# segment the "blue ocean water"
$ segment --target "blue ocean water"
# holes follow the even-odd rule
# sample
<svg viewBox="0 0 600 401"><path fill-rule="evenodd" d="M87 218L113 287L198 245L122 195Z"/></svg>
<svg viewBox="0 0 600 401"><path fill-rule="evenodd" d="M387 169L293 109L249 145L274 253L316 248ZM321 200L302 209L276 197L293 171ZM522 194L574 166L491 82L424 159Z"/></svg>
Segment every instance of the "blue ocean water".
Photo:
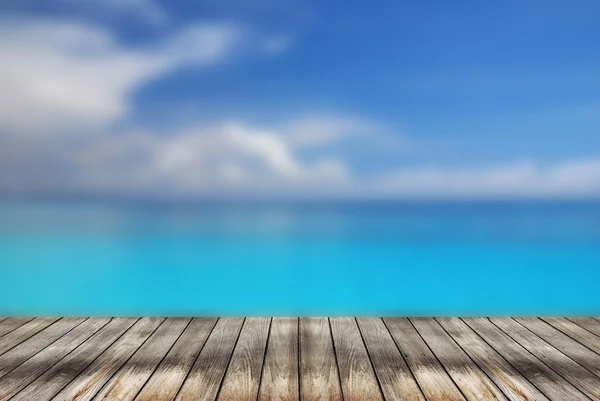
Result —
<svg viewBox="0 0 600 401"><path fill-rule="evenodd" d="M361 202L231 203L207 202L191 205L91 203L87 202L5 202L0 205L0 315L414 315L600 315L600 202L483 202Z"/></svg>

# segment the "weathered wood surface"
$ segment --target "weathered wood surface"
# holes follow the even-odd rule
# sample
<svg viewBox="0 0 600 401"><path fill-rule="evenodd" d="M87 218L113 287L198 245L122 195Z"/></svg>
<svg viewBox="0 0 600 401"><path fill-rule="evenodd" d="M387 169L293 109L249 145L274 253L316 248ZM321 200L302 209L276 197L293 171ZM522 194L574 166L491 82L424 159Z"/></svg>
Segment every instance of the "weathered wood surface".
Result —
<svg viewBox="0 0 600 401"><path fill-rule="evenodd" d="M503 345L507 347L512 346L513 358L516 358L515 365L519 365L523 371L530 379L536 385L552 399L586 399L575 386L570 385L566 379L573 375L582 379L584 387L588 387L586 381L588 374L578 365L512 319L490 319L494 324L508 335L515 342L504 341ZM523 351L528 351L527 355Z"/></svg>
<svg viewBox="0 0 600 401"><path fill-rule="evenodd" d="M355 319L351 318L330 318L335 350L337 357L343 392L345 400L381 400L383 399L374 370L371 363Z"/></svg>
<svg viewBox="0 0 600 401"><path fill-rule="evenodd" d="M24 395L26 400L27 394L35 394L36 399L41 399L43 392L38 395L36 389L39 387L35 384L31 385L34 380L54 366L59 361L68 353L76 348L90 337L98 330L108 323L109 319L89 319L58 340L15 368L0 379L0 400L4 400L14 395L27 386L29 391L22 392L20 396ZM43 387L44 392L50 388ZM13 350L19 350L22 347L18 347ZM44 383L42 378L38 383Z"/></svg>
<svg viewBox="0 0 600 401"><path fill-rule="evenodd" d="M59 319L53 318L36 318L20 326L0 337L0 355L3 354L11 349L57 321Z"/></svg>
<svg viewBox="0 0 600 401"><path fill-rule="evenodd" d="M572 396L576 399L580 399L581 395L577 392L562 378L533 354L530 349L517 342L510 331L502 331L503 327L499 327L488 320L483 318L465 319L469 326L474 330L492 347L498 352L530 382L534 385L550 399L561 399ZM513 323L508 319L500 319L502 322Z"/></svg>
<svg viewBox="0 0 600 401"><path fill-rule="evenodd" d="M357 319L366 347L371 359L383 393L387 400L407 400L421 401L425 399L415 379L410 370L396 346L389 332L381 319L377 318L361 318Z"/></svg>
<svg viewBox="0 0 600 401"><path fill-rule="evenodd" d="M38 333L24 342L18 347L13 348L0 356L0 378L15 367L20 365L27 360L42 350L67 333L85 320L82 318L66 318Z"/></svg>
<svg viewBox="0 0 600 401"><path fill-rule="evenodd" d="M539 319L531 318L517 319L517 321L532 332L543 339L546 342L582 366L586 368L595 374L600 378L600 355L594 352L590 352L590 349L581 344L549 325Z"/></svg>
<svg viewBox="0 0 600 401"><path fill-rule="evenodd" d="M321 317L319 318L300 318L300 325L299 341L300 351L300 357L301 399L304 401L322 401L320 400L332 401L341 400L342 396L336 357L334 352L331 331L328 318Z"/></svg>
<svg viewBox="0 0 600 401"><path fill-rule="evenodd" d="M216 398L221 383L227 369L227 367L244 321L242 318L232 318L230 319L220 319L210 336L198 358L193 366L176 399L179 401L189 401L212 400Z"/></svg>
<svg viewBox="0 0 600 401"><path fill-rule="evenodd" d="M94 397L95 400L133 400L139 392L139 391L189 323L190 319L184 318L175 318L164 321L161 325L122 367L118 371L102 389Z"/></svg>
<svg viewBox="0 0 600 401"><path fill-rule="evenodd" d="M469 357L454 341L434 319L430 318L410 319L417 330L462 392L465 397L469 400L506 400L506 398L489 377L477 367L477 366Z"/></svg>
<svg viewBox="0 0 600 401"><path fill-rule="evenodd" d="M86 340L83 344L78 346L71 352L35 380L16 396L13 400L50 400L65 386L74 379L97 357L137 321L137 319L113 319L113 320ZM68 351L70 345L66 345L62 351Z"/></svg>
<svg viewBox="0 0 600 401"><path fill-rule="evenodd" d="M30 317L28 318L4 318L0 324L0 337L1 337L30 321L34 319Z"/></svg>
<svg viewBox="0 0 600 401"><path fill-rule="evenodd" d="M227 401L233 401L256 400L258 392L264 358L271 320L267 318L247 318L241 332L228 369L219 394L218 400Z"/></svg>
<svg viewBox="0 0 600 401"><path fill-rule="evenodd" d="M573 339L578 342L597 353L600 354L600 336L596 335L566 319L552 318L543 318L544 321Z"/></svg>
<svg viewBox="0 0 600 401"><path fill-rule="evenodd" d="M88 318L0 318L0 400L23 401L120 400L153 401L224 400L301 401L396 400L434 401L443 400L600 400L600 320L593 318L464 318L324 318Z"/></svg>
<svg viewBox="0 0 600 401"><path fill-rule="evenodd" d="M218 319L214 318L194 318L182 335L150 378L137 397L135 401L173 400L178 392L192 366L196 360L215 325Z"/></svg>
<svg viewBox="0 0 600 401"><path fill-rule="evenodd" d="M386 318L384 320L392 336L419 384L427 400L440 401L461 401L465 399L441 364L437 358L407 318Z"/></svg>
<svg viewBox="0 0 600 401"><path fill-rule="evenodd" d="M592 333L600 337L600 324L599 320L589 317L583 318L567 318L572 322Z"/></svg>
<svg viewBox="0 0 600 401"><path fill-rule="evenodd" d="M445 318L437 320L444 328L462 348L495 383L510 400L547 400L547 398L534 386L512 365L496 350L482 338L480 334L469 327L465 322L458 318ZM507 351L502 346L500 351Z"/></svg>
<svg viewBox="0 0 600 401"><path fill-rule="evenodd" d="M75 400L80 401L91 400L102 388L110 379L125 363L129 358L148 338L157 328L164 319L156 318L142 318L137 322L121 337L80 373L79 373L75 379L60 392L56 395L55 400Z"/></svg>
<svg viewBox="0 0 600 401"><path fill-rule="evenodd" d="M298 329L299 319L295 318L273 318L271 325L271 329L263 368L263 373L259 393L259 401L271 401L280 400L291 401L299 399L299 376L298 363L299 359L298 344Z"/></svg>

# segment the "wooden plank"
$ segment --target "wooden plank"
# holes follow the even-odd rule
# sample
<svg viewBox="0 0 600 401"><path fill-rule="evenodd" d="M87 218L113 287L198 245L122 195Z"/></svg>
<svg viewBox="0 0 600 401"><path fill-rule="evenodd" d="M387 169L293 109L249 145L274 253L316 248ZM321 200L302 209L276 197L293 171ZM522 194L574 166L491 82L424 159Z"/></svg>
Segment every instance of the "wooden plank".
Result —
<svg viewBox="0 0 600 401"><path fill-rule="evenodd" d="M94 397L94 400L116 400L125 401L134 399L144 384L152 374L158 365L182 333L189 323L191 319L187 318L171 318L165 320L160 326L148 339L118 371Z"/></svg>
<svg viewBox="0 0 600 401"><path fill-rule="evenodd" d="M344 400L348 401L357 400L383 400L377 379L356 322L354 318L332 318L330 321L332 332L335 352L337 357Z"/></svg>
<svg viewBox="0 0 600 401"><path fill-rule="evenodd" d="M223 319L217 324L217 319L170 319L147 326L144 333L136 319L114 319L56 318L24 319L8 318L0 322L0 328L13 325L0 339L0 346L7 347L0 357L0 401L91 400L215 400L315 400L388 399L442 400L471 399L497 399L504 396L512 400L600 400L600 376L592 369L600 369L600 336L593 332L600 329L600 322L592 318L461 319L457 318L418 319L339 318L330 320L323 318L275 318L269 331L269 318ZM483 394L482 386L490 392Z"/></svg>
<svg viewBox="0 0 600 401"><path fill-rule="evenodd" d="M486 319L464 319L472 328L489 343L538 388L552 399L581 399L581 395L573 389L561 375L570 369L583 369L511 319L492 319L493 323ZM595 381L594 376L589 372L582 372L583 376L579 380L579 385L575 386L583 390L594 399L593 382L590 386L589 381L590 377Z"/></svg>
<svg viewBox="0 0 600 401"><path fill-rule="evenodd" d="M519 318L515 320L543 339L548 343L581 365L585 367L595 374L600 378L600 355L592 352L587 348L551 326L537 318Z"/></svg>
<svg viewBox="0 0 600 401"><path fill-rule="evenodd" d="M19 344L28 339L40 331L44 329L58 320L58 318L36 318L24 324L0 338L0 355L8 351Z"/></svg>
<svg viewBox="0 0 600 401"><path fill-rule="evenodd" d="M50 400L58 392L70 382L98 356L110 345L135 323L139 319L113 319L107 324L58 362L20 392L11 400L29 401L34 399L37 401ZM67 351L68 347L66 345L63 351ZM76 341L74 345L79 345Z"/></svg>
<svg viewBox="0 0 600 401"><path fill-rule="evenodd" d="M497 334L500 344L491 344L495 347L503 345L504 351L498 351L529 379L535 385L551 399L580 400L585 398L578 390L585 392L589 396L596 400L600 389L594 375L587 371L512 319L502 318L495 318L490 321L506 334L502 335ZM474 325L473 328L479 332L479 327ZM509 342L508 336L514 340ZM569 382L574 383L573 387Z"/></svg>
<svg viewBox="0 0 600 401"><path fill-rule="evenodd" d="M443 329L433 318L416 318L410 319L414 326L445 368L448 373L468 400L506 400L505 396L497 387L494 383L469 357Z"/></svg>
<svg viewBox="0 0 600 401"><path fill-rule="evenodd" d="M67 333L85 320L84 318L65 318L44 330L38 333L14 348L0 356L0 377L2 377L10 371L17 367L30 358Z"/></svg>
<svg viewBox="0 0 600 401"><path fill-rule="evenodd" d="M237 401L250 400L254 401L257 399L264 357L265 353L271 320L268 318L247 318L242 329L219 393L218 400Z"/></svg>
<svg viewBox="0 0 600 401"><path fill-rule="evenodd" d="M600 321L590 317L587 317L583 318L568 318L568 319L581 327L598 336L600 336Z"/></svg>
<svg viewBox="0 0 600 401"><path fill-rule="evenodd" d="M600 355L600 337L564 318L543 318L544 321L571 338L585 346Z"/></svg>
<svg viewBox="0 0 600 401"><path fill-rule="evenodd" d="M75 379L56 395L53 399L58 400L82 401L92 399L94 396L102 387L123 365L135 351L139 348L164 320L163 318L142 318L135 323L127 332L111 345L97 358L77 375Z"/></svg>
<svg viewBox="0 0 600 401"><path fill-rule="evenodd" d="M194 318L189 325L150 378L136 398L137 401L173 400L177 394L187 375L198 356L217 321L217 318Z"/></svg>
<svg viewBox="0 0 600 401"><path fill-rule="evenodd" d="M262 378L259 391L259 401L283 400L290 401L299 399L299 376L298 365L299 361L298 346L298 328L299 320L296 318L273 318L271 328L263 370Z"/></svg>
<svg viewBox="0 0 600 401"><path fill-rule="evenodd" d="M462 320L458 318L439 318L438 321L462 348L494 382L510 400L548 400L545 396L534 386L514 367L486 342Z"/></svg>
<svg viewBox="0 0 600 401"><path fill-rule="evenodd" d="M15 318L5 318L0 324L0 337L2 337L8 333L12 331L33 319L32 317L17 317Z"/></svg>
<svg viewBox="0 0 600 401"><path fill-rule="evenodd" d="M369 355L380 384L381 388L386 400L420 400L424 401L425 399L419 387L390 334L387 328L384 324L381 318L359 318L357 321Z"/></svg>
<svg viewBox="0 0 600 401"><path fill-rule="evenodd" d="M463 396L438 360L409 321L407 318L385 318L384 321L390 332L397 346L400 350L426 398L430 401L453 401L464 400Z"/></svg>
<svg viewBox="0 0 600 401"><path fill-rule="evenodd" d="M138 320L133 318L118 318L112 320L77 347L71 352L34 381L12 399L12 401L17 400L26 401L34 399L37 401L50 400L58 392L70 382L107 348L112 344ZM80 328L87 323L84 323L78 327ZM90 322L98 322L95 319ZM65 346L64 351L69 349ZM75 346L79 344L75 342Z"/></svg>
<svg viewBox="0 0 600 401"><path fill-rule="evenodd" d="M68 333L20 365L0 379L0 400L5 400L16 394L34 381L59 361L66 355L89 338L108 323L110 319L89 319L80 324ZM36 391L43 387L38 384L45 382L43 378L38 380L36 385L31 385L30 391L24 393L21 399L40 400L43 398L43 394Z"/></svg>
<svg viewBox="0 0 600 401"><path fill-rule="evenodd" d="M198 358L189 373L189 374L176 398L179 401L208 400L214 400L216 397L242 326L244 322L244 318L223 318L218 321Z"/></svg>
<svg viewBox="0 0 600 401"><path fill-rule="evenodd" d="M319 401L324 400L333 401L342 399L339 375L328 318L300 318L299 346L301 401Z"/></svg>

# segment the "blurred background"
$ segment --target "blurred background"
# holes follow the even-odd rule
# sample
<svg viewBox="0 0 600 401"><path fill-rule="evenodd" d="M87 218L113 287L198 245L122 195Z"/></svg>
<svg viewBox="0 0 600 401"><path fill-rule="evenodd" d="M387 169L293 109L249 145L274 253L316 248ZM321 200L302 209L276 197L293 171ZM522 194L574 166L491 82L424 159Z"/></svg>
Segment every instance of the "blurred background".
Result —
<svg viewBox="0 0 600 401"><path fill-rule="evenodd" d="M489 314L598 314L600 307L593 284L600 279L600 65L600 4L595 1L507 1L502 4L382 1L376 6L356 1L284 1L24 0L0 3L0 271L4 282L0 297L0 313L9 314Z"/></svg>

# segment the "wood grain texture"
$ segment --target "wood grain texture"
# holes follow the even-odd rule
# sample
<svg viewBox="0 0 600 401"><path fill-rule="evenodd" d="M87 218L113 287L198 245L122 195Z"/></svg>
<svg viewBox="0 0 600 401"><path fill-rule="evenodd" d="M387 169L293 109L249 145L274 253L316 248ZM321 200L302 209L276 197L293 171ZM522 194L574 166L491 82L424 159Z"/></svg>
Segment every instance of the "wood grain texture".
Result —
<svg viewBox="0 0 600 401"><path fill-rule="evenodd" d="M5 334L1 339L0 337L0 356L11 349L57 321L57 318L36 318Z"/></svg>
<svg viewBox="0 0 600 401"><path fill-rule="evenodd" d="M337 358L339 369L344 400L350 401L355 400L381 400L383 399L375 373L372 366L359 330L356 322L354 318L331 318L330 322L333 336L334 346Z"/></svg>
<svg viewBox="0 0 600 401"><path fill-rule="evenodd" d="M454 341L433 318L410 319L414 326L445 368L465 397L469 400L506 400L506 398L489 377L487 377L458 345Z"/></svg>
<svg viewBox="0 0 600 401"><path fill-rule="evenodd" d="M33 319L32 317L18 317L14 318L5 318L0 324L0 338Z"/></svg>
<svg viewBox="0 0 600 401"><path fill-rule="evenodd" d="M255 401L257 398L265 353L271 320L270 318L247 318L241 332L220 390L218 400L225 401Z"/></svg>
<svg viewBox="0 0 600 401"><path fill-rule="evenodd" d="M0 339L6 349L0 356L0 400L25 401L117 400L121 401L198 400L301 400L305 401L390 400L441 401L502 399L546 401L551 400L600 400L600 377L594 372L600 355L596 351L600 321L595 318L525 318L521 319L451 318L426 319L386 318L223 318L115 318L50 318L22 319L8 318L0 322L11 327Z"/></svg>
<svg viewBox="0 0 600 401"><path fill-rule="evenodd" d="M113 319L105 326L86 340L78 347L40 376L29 385L22 391L17 394L12 400L23 401L29 401L34 399L38 401L50 400L58 392L72 380L87 366L126 330L130 328L137 319Z"/></svg>
<svg viewBox="0 0 600 401"><path fill-rule="evenodd" d="M409 367L413 373L428 401L455 401L464 400L463 396L438 360L409 321L407 318L385 318L384 321L390 332L397 346L403 355Z"/></svg>
<svg viewBox="0 0 600 401"><path fill-rule="evenodd" d="M296 318L273 318L271 328L263 370L262 379L259 392L259 400L264 401L273 401L277 400L286 401L299 400L299 377L298 364L299 360L298 347L298 341L299 337L298 328L299 320Z"/></svg>
<svg viewBox="0 0 600 401"><path fill-rule="evenodd" d="M137 396L135 401L173 400L177 394L187 375L198 356L217 321L217 318L194 318L188 326Z"/></svg>
<svg viewBox="0 0 600 401"><path fill-rule="evenodd" d="M84 318L65 318L21 343L19 346L14 348L0 356L0 378L13 369L17 367L30 358L67 333L85 320Z"/></svg>
<svg viewBox="0 0 600 401"><path fill-rule="evenodd" d="M407 400L424 401L425 399L420 389L411 372L394 342L387 328L380 318L359 318L357 321L365 343L366 347L386 400Z"/></svg>
<svg viewBox="0 0 600 401"><path fill-rule="evenodd" d="M581 327L594 334L600 337L600 321L597 320L591 317L580 317L576 318L566 318Z"/></svg>
<svg viewBox="0 0 600 401"><path fill-rule="evenodd" d="M564 318L542 318L545 322L566 335L590 349L600 355L600 336L597 335Z"/></svg>
<svg viewBox="0 0 600 401"><path fill-rule="evenodd" d="M164 321L154 333L143 344L133 355L104 386L95 396L93 400L113 400L128 401L134 399L144 384L153 373L155 369L186 327L191 319L187 318L173 318Z"/></svg>
<svg viewBox="0 0 600 401"><path fill-rule="evenodd" d="M558 350L589 370L600 377L600 355L590 351L589 349L538 318L517 318L515 320Z"/></svg>
<svg viewBox="0 0 600 401"><path fill-rule="evenodd" d="M175 400L182 401L215 400L221 383L224 376L240 331L244 322L244 318L221 318L217 323L189 374Z"/></svg>
<svg viewBox="0 0 600 401"><path fill-rule="evenodd" d="M328 318L300 318L299 342L300 354L300 374L301 400L306 401L337 401L342 399L338 368L334 351L330 327Z"/></svg>
<svg viewBox="0 0 600 401"><path fill-rule="evenodd" d="M115 342L111 345L97 358L82 371L77 375L75 379L55 396L54 400L64 400L79 401L90 400L102 387L123 365L127 360L145 341L156 329L164 319L160 318L142 318L137 322Z"/></svg>
<svg viewBox="0 0 600 401"><path fill-rule="evenodd" d="M37 378L53 366L66 355L89 338L108 323L110 319L89 319L76 327L71 331L23 363L6 375L0 379L0 400L4 400L9 398L16 394L27 386L27 390L15 398L43 400L43 392L38 393L36 390L41 389L45 383L44 378L39 379Z"/></svg>
<svg viewBox="0 0 600 401"><path fill-rule="evenodd" d="M544 400L548 399L534 386L515 368L495 350L488 344L462 320L458 318L439 318L438 321L460 346L494 382L510 400L527 400L531 401Z"/></svg>
<svg viewBox="0 0 600 401"><path fill-rule="evenodd" d="M579 390L592 394L598 391L593 389L595 385L589 382L589 378L594 376L578 365L512 319L502 318L495 318L489 320L505 334L503 335L496 331L496 345L491 342L493 347L500 346L505 350L499 352L518 369L535 385L551 399L580 400L585 399ZM578 372L584 375L581 379L582 386L577 385L573 386L562 375L566 373L570 376L571 372ZM474 326L478 331L480 326ZM510 343L509 338L515 340Z"/></svg>

